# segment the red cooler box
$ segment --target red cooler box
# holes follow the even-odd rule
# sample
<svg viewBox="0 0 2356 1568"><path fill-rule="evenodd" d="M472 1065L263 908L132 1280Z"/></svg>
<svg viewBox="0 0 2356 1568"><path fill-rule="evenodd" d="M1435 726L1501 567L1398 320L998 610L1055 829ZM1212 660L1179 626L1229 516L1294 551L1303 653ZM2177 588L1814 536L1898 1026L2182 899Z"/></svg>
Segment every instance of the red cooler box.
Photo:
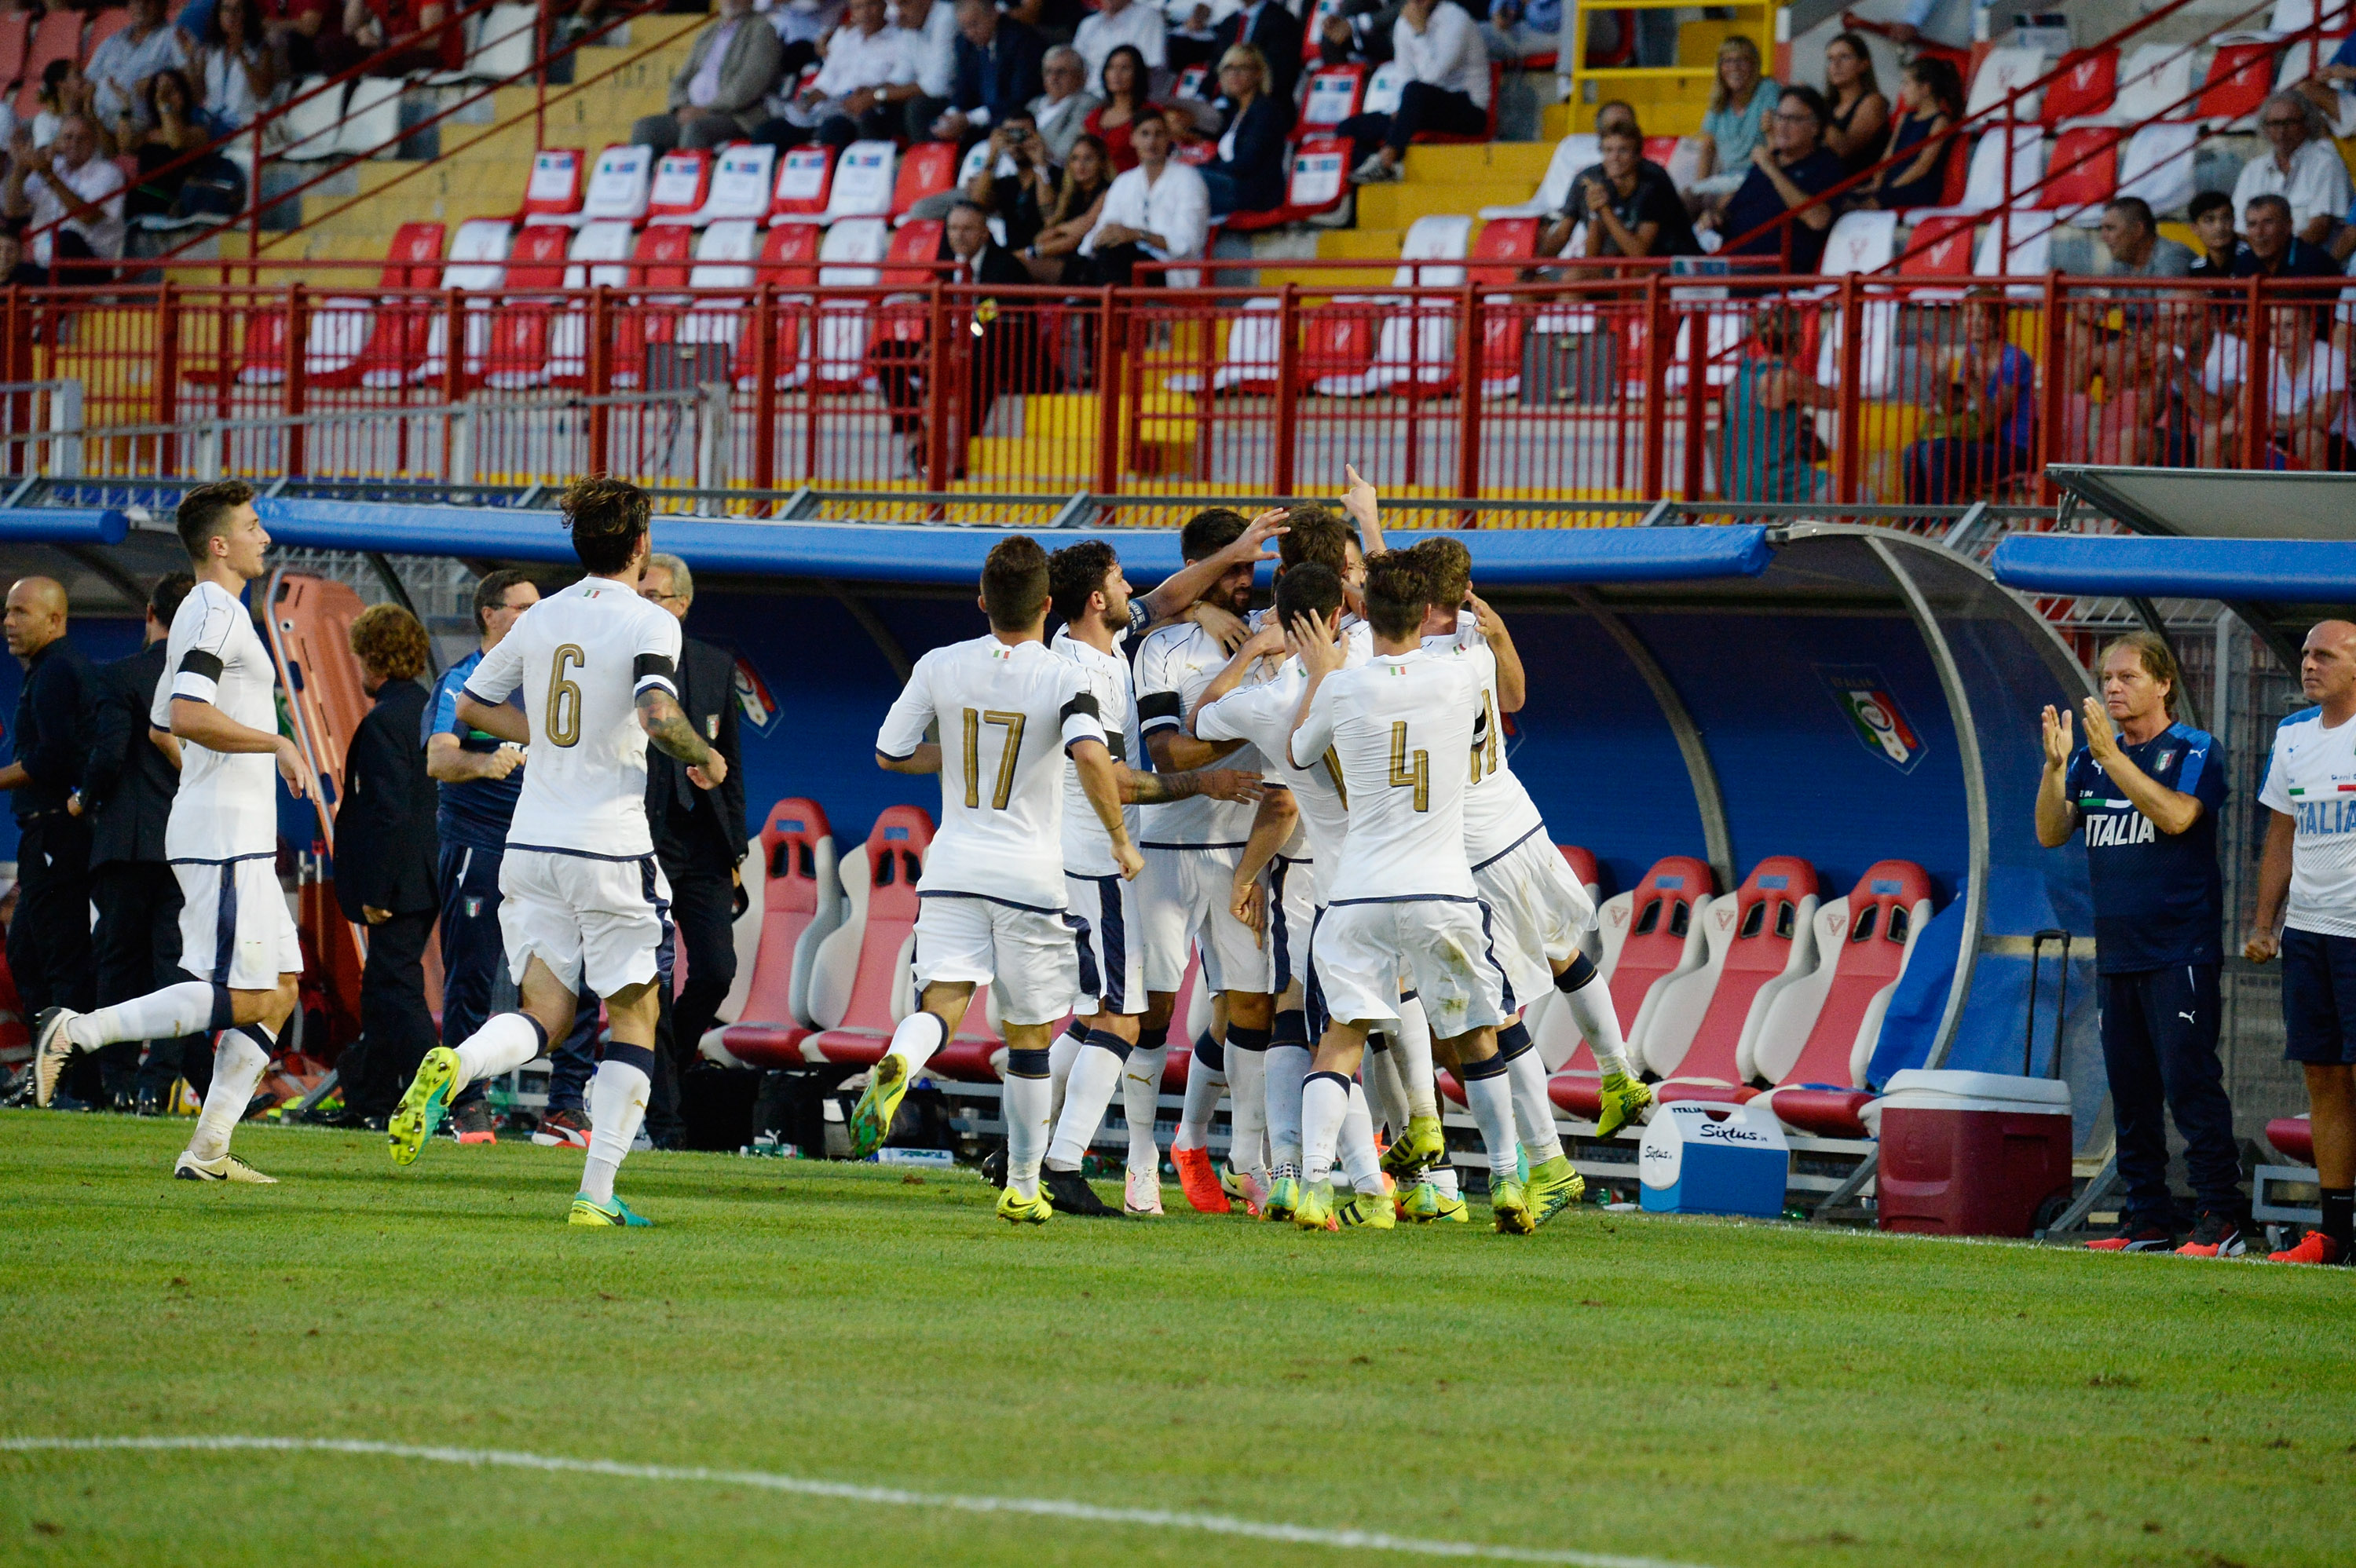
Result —
<svg viewBox="0 0 2356 1568"><path fill-rule="evenodd" d="M1935 1234L2027 1237L2059 1215L2072 1195L2072 1125L2068 1084L2058 1081L1976 1072L1916 1070L1894 1074L1884 1095L1861 1113L1881 1144L1876 1180L1880 1229Z"/></svg>

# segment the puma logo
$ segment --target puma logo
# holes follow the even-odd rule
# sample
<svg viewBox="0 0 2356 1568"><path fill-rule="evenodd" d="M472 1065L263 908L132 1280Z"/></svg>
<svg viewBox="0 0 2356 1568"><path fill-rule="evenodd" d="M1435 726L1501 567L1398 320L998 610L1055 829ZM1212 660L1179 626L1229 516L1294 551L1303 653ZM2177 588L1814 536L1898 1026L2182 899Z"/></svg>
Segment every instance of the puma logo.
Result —
<svg viewBox="0 0 2356 1568"><path fill-rule="evenodd" d="M2189 1011L2179 1011L2178 1016L2189 1023L2197 1021L2193 1013Z"/></svg>

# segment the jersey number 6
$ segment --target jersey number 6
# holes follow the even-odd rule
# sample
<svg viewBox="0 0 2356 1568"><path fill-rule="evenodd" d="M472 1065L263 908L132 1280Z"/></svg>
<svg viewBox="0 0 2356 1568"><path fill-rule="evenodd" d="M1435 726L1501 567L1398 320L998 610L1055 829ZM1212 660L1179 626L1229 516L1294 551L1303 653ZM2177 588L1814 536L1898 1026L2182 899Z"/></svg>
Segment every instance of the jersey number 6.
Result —
<svg viewBox="0 0 2356 1568"><path fill-rule="evenodd" d="M554 650L545 709L545 725L550 741L559 748L570 748L581 739L582 692L578 684L565 677L569 667L585 667L585 653L576 645L562 645Z"/></svg>
<svg viewBox="0 0 2356 1568"><path fill-rule="evenodd" d="M1430 765L1428 750L1417 750L1412 754L1412 766L1408 747L1408 724L1404 721L1394 721L1391 732L1391 752L1388 781L1389 786L1413 788L1413 810L1419 812L1428 811L1430 789Z"/></svg>
<svg viewBox="0 0 2356 1568"><path fill-rule="evenodd" d="M968 809L979 809L980 729L983 722L1005 727L1006 734L991 803L992 809L1005 809L1011 797L1026 716L1020 712L994 710L979 711L969 708L962 710L965 767L965 804Z"/></svg>

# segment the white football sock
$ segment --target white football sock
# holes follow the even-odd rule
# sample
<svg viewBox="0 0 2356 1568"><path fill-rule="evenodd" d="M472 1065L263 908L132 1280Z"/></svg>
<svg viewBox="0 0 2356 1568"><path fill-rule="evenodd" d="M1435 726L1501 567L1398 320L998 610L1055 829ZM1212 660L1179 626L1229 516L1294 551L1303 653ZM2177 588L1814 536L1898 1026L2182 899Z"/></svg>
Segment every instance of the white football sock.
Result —
<svg viewBox="0 0 2356 1568"><path fill-rule="evenodd" d="M1505 1059L1506 1074L1518 1139L1532 1167L1559 1157L1563 1154L1547 1087L1547 1078L1538 1054L1524 1030L1515 1041L1518 1049ZM1501 1037L1501 1056L1505 1054Z"/></svg>
<svg viewBox="0 0 2356 1568"><path fill-rule="evenodd" d="M1122 1071L1121 1088L1125 1117L1129 1126L1130 1150L1127 1161L1128 1169L1159 1174L1161 1157L1156 1134L1159 1102L1169 1048L1166 1040L1151 1047L1141 1046L1131 1051Z"/></svg>
<svg viewBox="0 0 2356 1568"><path fill-rule="evenodd" d="M1516 1174L1518 1151L1515 1138L1514 1108L1507 1073L1496 1069L1494 1058L1481 1065L1494 1069L1482 1076L1462 1078L1470 1109L1482 1136L1494 1179L1514 1179Z"/></svg>
<svg viewBox="0 0 2356 1568"><path fill-rule="evenodd" d="M243 1026L221 1032L216 1049L213 1076L187 1152L202 1161L214 1161L228 1152L232 1131L248 1109L259 1081L269 1065L270 1053Z"/></svg>
<svg viewBox="0 0 2356 1568"><path fill-rule="evenodd" d="M1312 1183L1329 1181L1349 1104L1348 1081L1336 1072L1313 1072L1305 1080L1303 1093L1303 1115L1304 1179Z"/></svg>
<svg viewBox="0 0 2356 1568"><path fill-rule="evenodd" d="M587 1104L593 1130L581 1183L581 1192L602 1205L612 1202L615 1177L635 1139L646 1112L650 1085L648 1075L642 1069L609 1057L600 1063L588 1089Z"/></svg>
<svg viewBox="0 0 2356 1568"><path fill-rule="evenodd" d="M1404 1135L1407 1126L1408 1103L1404 1083L1397 1066L1394 1051L1387 1040L1377 1048L1370 1036L1368 1048L1362 1060L1361 1076L1373 1120L1387 1127L1393 1139Z"/></svg>
<svg viewBox="0 0 2356 1568"><path fill-rule="evenodd" d="M1008 1142L1008 1187L1019 1197L1028 1200L1037 1196L1041 1166L1050 1134L1049 1109L1053 1087L1044 1072L1037 1076L1023 1076L1011 1066L1003 1085L1002 1110Z"/></svg>
<svg viewBox="0 0 2356 1568"><path fill-rule="evenodd" d="M1385 1189L1367 1099L1361 1085L1354 1082L1350 1086L1347 1105L1340 1131L1338 1145L1339 1160L1353 1188L1361 1193L1381 1194Z"/></svg>
<svg viewBox="0 0 2356 1568"><path fill-rule="evenodd" d="M1054 1134L1045 1156L1047 1168L1061 1171L1076 1171L1121 1080L1127 1047L1116 1035L1092 1030L1085 1047L1077 1051L1070 1067L1061 1106L1053 1118Z"/></svg>
<svg viewBox="0 0 2356 1568"><path fill-rule="evenodd" d="M544 1038L533 1020L519 1011L494 1015L455 1050L464 1084L504 1075L524 1066L545 1049Z"/></svg>
<svg viewBox="0 0 2356 1568"><path fill-rule="evenodd" d="M1440 1193L1451 1200L1462 1197L1458 1170L1451 1158L1430 1168L1420 1179L1430 1183Z"/></svg>
<svg viewBox="0 0 2356 1568"><path fill-rule="evenodd" d="M1302 1160L1301 1104L1302 1087L1312 1059L1307 1046L1289 1043L1271 1045L1266 1052L1265 1061L1267 1132L1272 1166L1299 1168Z"/></svg>
<svg viewBox="0 0 2356 1568"><path fill-rule="evenodd" d="M1633 1072L1626 1059L1626 1045L1607 984L1596 977L1575 990L1560 991L1569 1008L1572 1019L1586 1040L1602 1074Z"/></svg>
<svg viewBox="0 0 2356 1568"><path fill-rule="evenodd" d="M1180 1120L1173 1137L1173 1147L1192 1149L1206 1146L1211 1121L1220 1099L1226 1093L1228 1085L1224 1052L1207 1033L1196 1040L1183 1094ZM1204 1048L1208 1043L1212 1054L1207 1064Z"/></svg>
<svg viewBox="0 0 2356 1568"><path fill-rule="evenodd" d="M1437 1103L1430 1030L1427 1016L1419 998L1411 995L1400 998L1398 1028L1391 1032L1394 1063L1401 1078L1410 1115L1436 1116L1440 1114Z"/></svg>
<svg viewBox="0 0 2356 1568"><path fill-rule="evenodd" d="M1251 1173L1265 1189L1267 1179L1266 1030L1230 1024L1225 1047L1228 1074L1231 1128L1230 1165L1237 1170Z"/></svg>
<svg viewBox="0 0 2356 1568"><path fill-rule="evenodd" d="M164 1040L205 1031L212 1021L215 989L209 983L191 980L172 985L142 997L101 1008L68 1021L63 1031L67 1039L82 1051L92 1050L121 1041Z"/></svg>
<svg viewBox="0 0 2356 1568"><path fill-rule="evenodd" d="M1072 1026L1055 1036L1050 1045L1051 1125L1059 1124L1066 1098L1067 1078L1079 1054L1087 1031L1076 1020Z"/></svg>
<svg viewBox="0 0 2356 1568"><path fill-rule="evenodd" d="M920 1073L932 1056L947 1043L948 1028L936 1016L921 1009L900 1021L886 1053L902 1058L907 1064L908 1075L912 1079Z"/></svg>

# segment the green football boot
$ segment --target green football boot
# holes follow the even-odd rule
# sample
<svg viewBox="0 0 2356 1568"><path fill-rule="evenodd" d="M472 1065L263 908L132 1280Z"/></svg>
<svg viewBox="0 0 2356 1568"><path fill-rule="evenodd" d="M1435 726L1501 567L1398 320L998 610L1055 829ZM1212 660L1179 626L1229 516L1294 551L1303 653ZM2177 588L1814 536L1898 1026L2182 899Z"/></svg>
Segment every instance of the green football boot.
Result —
<svg viewBox="0 0 2356 1568"><path fill-rule="evenodd" d="M1297 1176L1290 1174L1279 1174L1273 1178L1266 1200L1259 1211L1259 1217L1266 1221L1282 1222L1292 1219L1301 1200L1301 1185Z"/></svg>
<svg viewBox="0 0 2356 1568"><path fill-rule="evenodd" d="M1532 1168L1525 1191L1536 1223L1541 1225L1580 1200L1585 1189L1583 1179L1572 1168L1567 1156L1558 1156Z"/></svg>
<svg viewBox="0 0 2356 1568"><path fill-rule="evenodd" d="M1526 1189L1522 1183L1509 1179L1493 1179L1492 1187L1493 1211L1495 1230L1501 1233L1530 1235L1536 1230L1537 1221L1534 1216Z"/></svg>
<svg viewBox="0 0 2356 1568"><path fill-rule="evenodd" d="M1622 1127L1636 1122L1653 1104L1653 1094L1649 1086L1621 1072L1615 1072L1602 1076L1600 1085L1601 1106L1598 1116L1598 1136L1609 1138Z"/></svg>
<svg viewBox="0 0 2356 1568"><path fill-rule="evenodd" d="M431 1140L446 1115L452 1100L465 1084L456 1051L445 1047L434 1047L424 1055L415 1075L389 1120L387 1133L390 1157L397 1166L413 1165L425 1144Z"/></svg>
<svg viewBox="0 0 2356 1568"><path fill-rule="evenodd" d="M1410 1116L1407 1131L1384 1152L1381 1168L1396 1181L1404 1185L1446 1157L1446 1142L1438 1116Z"/></svg>
<svg viewBox="0 0 2356 1568"><path fill-rule="evenodd" d="M1301 1229L1320 1232L1339 1229L1334 1211L1333 1188L1330 1180L1303 1185L1293 1215L1293 1222Z"/></svg>
<svg viewBox="0 0 2356 1568"><path fill-rule="evenodd" d="M1392 1229L1397 1225L1397 1205L1390 1192L1384 1191L1370 1193L1354 1190L1335 1211L1336 1221L1342 1228Z"/></svg>
<svg viewBox="0 0 2356 1568"><path fill-rule="evenodd" d="M872 1072L867 1085L854 1107L848 1125L852 1159L867 1159L884 1142L910 1083L905 1059L887 1052Z"/></svg>
<svg viewBox="0 0 2356 1568"><path fill-rule="evenodd" d="M652 1226L651 1221L637 1214L616 1195L606 1204L600 1204L584 1193L576 1193L567 1221L569 1226L626 1228Z"/></svg>
<svg viewBox="0 0 2356 1568"><path fill-rule="evenodd" d="M1002 1194L996 1207L996 1217L1012 1224L1044 1225L1055 1212L1043 1192L1026 1200L1020 1197L1010 1185Z"/></svg>

